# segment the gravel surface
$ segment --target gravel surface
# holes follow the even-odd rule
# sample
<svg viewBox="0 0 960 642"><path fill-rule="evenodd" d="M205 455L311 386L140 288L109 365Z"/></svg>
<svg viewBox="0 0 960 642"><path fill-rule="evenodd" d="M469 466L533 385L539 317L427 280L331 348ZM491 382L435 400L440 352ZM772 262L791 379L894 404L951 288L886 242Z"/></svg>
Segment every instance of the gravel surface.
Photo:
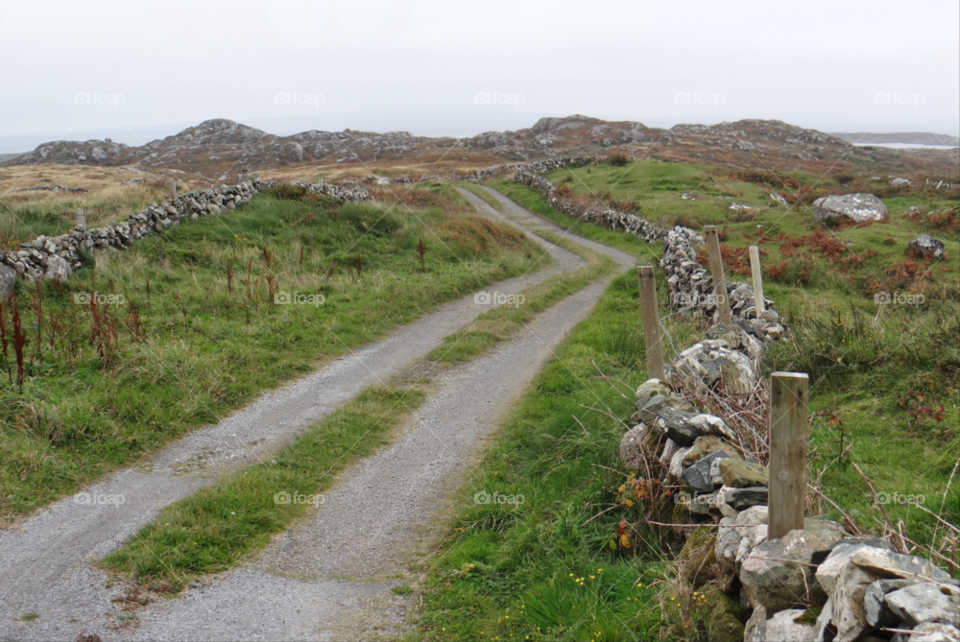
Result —
<svg viewBox="0 0 960 642"><path fill-rule="evenodd" d="M470 295L404 327L386 339L353 352L310 375L270 393L216 425L194 432L158 453L144 466L120 472L89 490L91 503L78 503L68 497L0 535L0 640L75 640L82 630L108 640L377 640L402 630L403 600L389 593L412 550L420 546L432 517L444 503L470 501L479 489L460 488L464 467L477 458L487 438L567 332L588 314L610 280L605 278L539 314L529 325L485 356L449 370L431 385L432 393L388 447L352 466L326 495L326 502L311 516L279 536L254 561L189 588L178 599L158 601L126 614L114 602L122 588L107 585L107 576L86 562L87 558L105 554L154 517L159 509L234 469L256 462L318 421L367 386L397 376L484 310ZM469 192L461 192L486 216L554 232L615 257L625 268L635 265L636 258L572 235L489 190L507 206L510 220ZM488 287L508 294L584 264L583 260L538 238L555 259L548 269ZM29 623L17 619L30 612L40 615ZM123 494L124 503L97 504Z"/></svg>

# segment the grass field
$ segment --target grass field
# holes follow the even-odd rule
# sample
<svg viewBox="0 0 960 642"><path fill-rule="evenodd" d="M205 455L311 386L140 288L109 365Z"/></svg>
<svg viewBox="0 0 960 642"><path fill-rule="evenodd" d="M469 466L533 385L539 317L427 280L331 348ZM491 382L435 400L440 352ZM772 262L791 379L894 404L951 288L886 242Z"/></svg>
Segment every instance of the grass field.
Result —
<svg viewBox="0 0 960 642"><path fill-rule="evenodd" d="M378 337L453 298L545 263L544 251L514 230L473 215L451 216L434 207L411 209L373 204L333 206L316 201L285 201L262 195L228 215L198 219L136 243L129 252L102 252L67 283L19 284L16 300L23 336L23 388L19 391L12 305L4 303L6 353L0 367L0 518L11 519L75 491L81 484L137 459L194 427L213 422L266 390L315 367L318 363ZM276 305L273 300L282 292L310 304ZM85 297L99 299L98 306L76 304ZM421 238L425 249L423 266L418 251Z"/></svg>
<svg viewBox="0 0 960 642"><path fill-rule="evenodd" d="M547 177L583 195L609 193L612 200L637 206L639 214L664 225L679 223L701 231L705 223L720 227L728 278L749 282L748 245L759 244L761 248L765 293L787 317L796 339L767 353L766 368L799 370L810 373L813 439L812 472L833 499L857 515L860 528L878 532L879 510L871 493L849 462L858 463L880 492L925 495L927 507L960 522L960 484L956 480L944 499L947 483L960 457L960 352L955 338L960 335L960 284L957 260L959 232L955 218L943 212L927 220L914 220L906 211L915 204L924 212L960 207L960 203L921 187L903 195L883 198L890 211L890 222L830 229L817 226L809 207L773 206L768 188L737 179L733 172L709 167L652 161L619 167L601 165L554 172ZM921 233L928 233L944 241L947 257L941 261L913 259L906 255L908 241ZM887 507L892 519L905 520L909 536L923 543L934 518L908 506ZM922 304L877 306L873 297L880 293L922 295ZM834 190L843 187L833 178L797 174L784 177L798 182L801 189L819 182ZM534 206L547 207L540 195L527 187L514 185L510 193ZM701 193L697 200L682 200L679 195L691 189ZM738 212L728 209L731 200L754 208ZM717 199L715 195L733 195L733 200ZM830 507L820 502L818 510L829 512ZM764 225L762 238L756 225ZM862 184L870 179L853 177Z"/></svg>
<svg viewBox="0 0 960 642"><path fill-rule="evenodd" d="M635 541L630 549L609 550L620 520L631 515L616 507L616 490L626 477L615 471L623 426L584 405L624 418L632 412L633 389L647 378L642 364L644 351L635 273L631 270L617 277L587 319L572 332L532 384L514 412L501 427L496 440L462 490L462 502L439 553L426 574L423 609L411 640L655 640L660 630L666 565L657 547ZM666 325L678 346L693 342L693 325L668 319ZM506 503L474 504L475 493L506 495ZM614 507L611 511L586 523L603 510Z"/></svg>

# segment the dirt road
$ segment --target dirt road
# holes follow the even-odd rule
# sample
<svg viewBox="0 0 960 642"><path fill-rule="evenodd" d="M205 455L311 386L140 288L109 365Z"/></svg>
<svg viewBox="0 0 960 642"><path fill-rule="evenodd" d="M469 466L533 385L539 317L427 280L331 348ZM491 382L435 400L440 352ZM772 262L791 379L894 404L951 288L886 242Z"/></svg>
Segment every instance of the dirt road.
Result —
<svg viewBox="0 0 960 642"><path fill-rule="evenodd" d="M513 337L478 359L445 371L431 386L432 392L389 446L352 466L325 495L326 501L314 514L272 541L257 559L186 590L178 599L155 602L127 615L112 602L123 588L107 586L107 576L89 563L88 558L105 555L157 515L158 510L233 470L261 460L371 384L386 383L413 368L448 335L462 329L490 306L476 305L472 294L395 331L390 337L350 353L310 375L270 393L216 425L196 431L157 453L147 464L117 473L86 491L90 497L124 496L123 504L78 503L69 497L27 520L17 529L0 533L0 640L75 640L81 631L109 640L306 640L373 639L401 624L403 601L389 591L413 550L430 538L430 522L449 502L471 500L460 487L465 468L482 452L484 442L568 332L589 313L610 280L594 283L543 312ZM534 232L548 230L615 258L625 269L636 264L636 258L570 234L488 189L505 207L506 217L469 192L459 190L483 214ZM538 238L554 259L547 269L487 287L508 294L585 264L577 256Z"/></svg>

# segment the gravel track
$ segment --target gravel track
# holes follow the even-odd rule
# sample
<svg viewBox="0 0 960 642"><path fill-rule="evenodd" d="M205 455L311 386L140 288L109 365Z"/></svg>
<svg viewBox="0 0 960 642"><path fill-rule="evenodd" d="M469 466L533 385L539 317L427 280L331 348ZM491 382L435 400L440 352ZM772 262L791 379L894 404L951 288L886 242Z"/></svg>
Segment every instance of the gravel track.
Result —
<svg viewBox="0 0 960 642"><path fill-rule="evenodd" d="M480 358L446 371L431 386L432 392L388 447L354 464L326 494L324 506L272 541L255 560L187 589L178 599L153 602L126 618L114 603L123 588L106 586L107 576L86 561L109 552L168 505L231 471L261 460L371 384L384 383L411 368L446 336L465 327L489 306L475 305L471 294L394 332L390 337L355 351L305 377L272 392L214 426L198 430L161 450L143 465L117 473L88 490L92 497L123 494L123 505L79 504L69 497L24 521L17 529L0 532L0 640L75 640L82 630L106 640L374 640L402 631L403 600L388 592L412 551L430 539L430 519L452 502L472 500L474 489L459 489L465 468L482 452L483 444L568 331L586 316L609 282L610 278L595 283L546 310L513 337ZM482 214L533 231L550 231L615 258L625 269L637 263L634 257L573 235L488 189L506 207L508 218L468 191L459 190ZM534 236L555 258L551 265L537 273L489 286L501 292L514 292L585 264L580 258ZM16 620L29 611L40 615L30 623ZM363 620L365 612L376 611L373 623Z"/></svg>

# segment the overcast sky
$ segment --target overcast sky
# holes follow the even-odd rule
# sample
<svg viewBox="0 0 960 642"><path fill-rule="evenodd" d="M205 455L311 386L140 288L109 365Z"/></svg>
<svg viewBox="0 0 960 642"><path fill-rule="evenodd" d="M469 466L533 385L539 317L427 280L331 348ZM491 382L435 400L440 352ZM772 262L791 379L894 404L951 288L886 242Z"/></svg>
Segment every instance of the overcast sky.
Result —
<svg viewBox="0 0 960 642"><path fill-rule="evenodd" d="M565 2L483 1L310 1L16 2L0 3L0 62L4 88L0 96L0 152L24 152L47 140L107 137L130 144L142 144L211 118L228 118L283 135L310 129L406 130L425 135L470 136L488 130L530 126L540 117L580 113L602 118L635 120L655 126L752 118L777 119L826 131L924 131L956 135L960 129L960 4L957 0L780 2L756 1Z"/></svg>

